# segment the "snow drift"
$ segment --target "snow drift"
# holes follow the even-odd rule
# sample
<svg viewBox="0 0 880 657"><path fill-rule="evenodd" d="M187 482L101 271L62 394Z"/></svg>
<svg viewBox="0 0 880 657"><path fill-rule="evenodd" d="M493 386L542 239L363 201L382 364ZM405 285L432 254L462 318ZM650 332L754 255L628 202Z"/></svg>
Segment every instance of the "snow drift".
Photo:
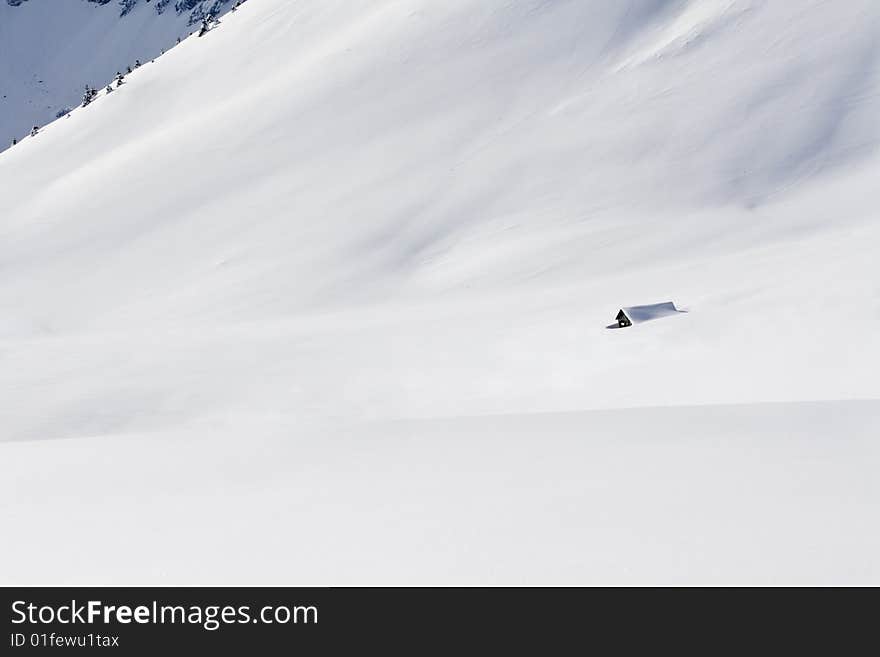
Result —
<svg viewBox="0 0 880 657"><path fill-rule="evenodd" d="M880 462L880 289L877 285L880 8L871 0L801 6L756 1L494 2L251 0L202 39L191 38L129 77L128 84L0 154L0 416L4 522L33 541L3 545L6 581L465 582L877 582L879 533L865 524L880 500L872 472ZM635 331L605 331L609 311L626 299L673 299L689 309L687 321L649 322ZM61 563L44 526L114 516L123 508L139 512L120 532L83 535ZM98 560L90 549L99 539L154 560Z"/></svg>

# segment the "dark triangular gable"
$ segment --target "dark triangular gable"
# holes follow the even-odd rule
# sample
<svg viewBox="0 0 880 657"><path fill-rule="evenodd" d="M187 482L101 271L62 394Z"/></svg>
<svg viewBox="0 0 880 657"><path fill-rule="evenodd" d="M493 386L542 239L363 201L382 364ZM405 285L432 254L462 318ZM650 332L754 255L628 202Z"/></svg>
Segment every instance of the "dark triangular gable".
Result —
<svg viewBox="0 0 880 657"><path fill-rule="evenodd" d="M621 309L617 315L616 320L620 327L630 326L631 322L624 311Z"/></svg>

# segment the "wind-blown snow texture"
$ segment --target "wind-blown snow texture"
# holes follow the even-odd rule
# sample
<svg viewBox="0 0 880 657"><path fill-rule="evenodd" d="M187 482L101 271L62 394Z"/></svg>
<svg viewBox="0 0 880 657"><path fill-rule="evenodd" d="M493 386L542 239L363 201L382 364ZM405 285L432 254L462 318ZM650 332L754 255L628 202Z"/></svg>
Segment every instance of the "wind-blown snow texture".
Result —
<svg viewBox="0 0 880 657"><path fill-rule="evenodd" d="M12 538L0 547L4 582L343 583L879 583L880 445L880 184L880 6L873 0L797 3L738 0L562 2L251 0L204 38L193 38L128 77L128 83L0 155L0 518ZM671 300L689 312L616 331L605 330L621 307Z"/></svg>

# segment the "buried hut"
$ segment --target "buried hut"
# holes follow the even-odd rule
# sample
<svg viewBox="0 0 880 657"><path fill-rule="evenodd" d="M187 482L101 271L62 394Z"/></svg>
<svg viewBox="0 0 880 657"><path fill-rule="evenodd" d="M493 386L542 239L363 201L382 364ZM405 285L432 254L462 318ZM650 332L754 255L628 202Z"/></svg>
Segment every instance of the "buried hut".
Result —
<svg viewBox="0 0 880 657"><path fill-rule="evenodd" d="M682 312L675 307L672 301L646 305L625 307L620 309L616 317L616 320L619 328L628 327L635 323L638 323Z"/></svg>

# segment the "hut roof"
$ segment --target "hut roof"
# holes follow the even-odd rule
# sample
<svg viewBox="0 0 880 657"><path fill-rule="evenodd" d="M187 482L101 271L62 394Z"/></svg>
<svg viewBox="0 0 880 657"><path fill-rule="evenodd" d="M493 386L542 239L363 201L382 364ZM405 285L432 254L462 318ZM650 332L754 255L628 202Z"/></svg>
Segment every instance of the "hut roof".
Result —
<svg viewBox="0 0 880 657"><path fill-rule="evenodd" d="M625 307L621 309L633 324L634 323L647 321L679 312L672 301L653 304Z"/></svg>

